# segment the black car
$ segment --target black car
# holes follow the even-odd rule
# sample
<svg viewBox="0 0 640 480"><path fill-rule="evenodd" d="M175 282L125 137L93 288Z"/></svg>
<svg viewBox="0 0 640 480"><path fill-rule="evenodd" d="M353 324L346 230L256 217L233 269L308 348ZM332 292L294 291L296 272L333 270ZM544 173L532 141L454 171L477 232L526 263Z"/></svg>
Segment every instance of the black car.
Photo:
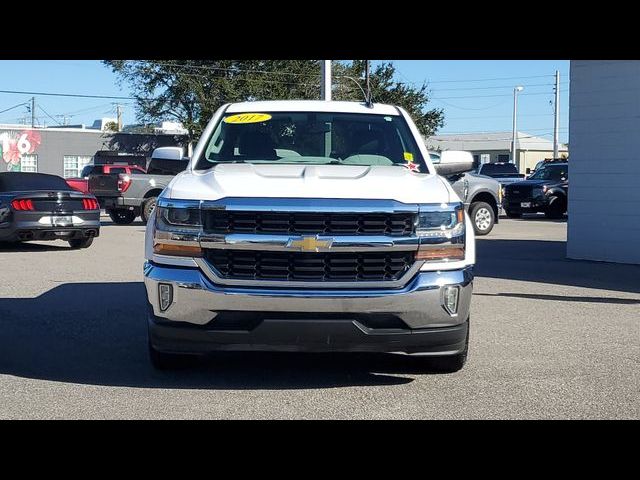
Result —
<svg viewBox="0 0 640 480"><path fill-rule="evenodd" d="M508 218L518 218L524 213L531 213L544 212L548 218L561 218L567 212L568 184L568 162L558 163L554 162L545 164L526 180L510 184L505 186L502 204Z"/></svg>
<svg viewBox="0 0 640 480"><path fill-rule="evenodd" d="M88 248L95 237L99 235L100 219L100 207L94 195L81 193L71 188L63 178L53 175L34 173L8 172L0 174L0 242L16 242L34 240L67 240L72 248Z"/></svg>

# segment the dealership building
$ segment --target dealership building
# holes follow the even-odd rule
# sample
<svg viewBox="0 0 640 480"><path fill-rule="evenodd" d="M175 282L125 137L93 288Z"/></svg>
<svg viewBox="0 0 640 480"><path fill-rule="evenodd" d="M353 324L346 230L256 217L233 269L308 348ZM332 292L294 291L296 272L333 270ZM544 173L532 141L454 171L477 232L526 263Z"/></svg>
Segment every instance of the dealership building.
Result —
<svg viewBox="0 0 640 480"><path fill-rule="evenodd" d="M499 162L510 162L513 132L486 132L484 133L467 133L434 135L425 139L428 148L435 151L454 150L461 150L470 152L473 156L475 165ZM539 161L553 157L553 142L549 139L524 132L516 132L515 163L521 173L525 173L527 168L533 170ZM563 144L559 144L559 157L568 157L568 147Z"/></svg>
<svg viewBox="0 0 640 480"><path fill-rule="evenodd" d="M35 172L53 174L67 178L79 176L83 167L91 162L96 152L102 150L111 150L129 153L141 153L149 156L154 148L165 146L185 146L187 142L185 135L160 133L153 134L117 133L105 131L95 128L74 127L48 128L32 128L21 125L0 125L0 172L12 171Z"/></svg>
<svg viewBox="0 0 640 480"><path fill-rule="evenodd" d="M571 146L567 253L568 258L640 264L640 137L640 61L570 61L570 88L569 141Z"/></svg>

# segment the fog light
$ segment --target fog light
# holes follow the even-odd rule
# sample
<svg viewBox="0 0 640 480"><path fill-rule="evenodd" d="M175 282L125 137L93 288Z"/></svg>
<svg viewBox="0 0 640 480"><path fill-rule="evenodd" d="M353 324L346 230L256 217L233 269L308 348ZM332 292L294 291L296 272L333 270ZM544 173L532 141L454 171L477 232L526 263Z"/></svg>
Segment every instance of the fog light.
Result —
<svg viewBox="0 0 640 480"><path fill-rule="evenodd" d="M458 310L459 286L445 286L444 289L444 296L443 303L445 308L449 313L451 315L456 315Z"/></svg>
<svg viewBox="0 0 640 480"><path fill-rule="evenodd" d="M173 292L172 285L168 284L159 284L159 300L160 310L163 311L167 310L173 301Z"/></svg>

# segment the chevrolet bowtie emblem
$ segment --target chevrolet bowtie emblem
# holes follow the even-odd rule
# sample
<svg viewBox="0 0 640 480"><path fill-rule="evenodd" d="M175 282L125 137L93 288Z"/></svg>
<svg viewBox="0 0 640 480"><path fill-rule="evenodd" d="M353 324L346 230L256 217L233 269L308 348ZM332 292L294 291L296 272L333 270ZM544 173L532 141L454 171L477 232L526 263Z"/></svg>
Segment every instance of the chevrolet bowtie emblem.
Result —
<svg viewBox="0 0 640 480"><path fill-rule="evenodd" d="M325 239L321 240L316 236L305 236L295 239L291 239L287 242L286 247L289 248L293 248L297 249L301 251L314 252L318 252L320 248L330 248L333 242L333 239Z"/></svg>

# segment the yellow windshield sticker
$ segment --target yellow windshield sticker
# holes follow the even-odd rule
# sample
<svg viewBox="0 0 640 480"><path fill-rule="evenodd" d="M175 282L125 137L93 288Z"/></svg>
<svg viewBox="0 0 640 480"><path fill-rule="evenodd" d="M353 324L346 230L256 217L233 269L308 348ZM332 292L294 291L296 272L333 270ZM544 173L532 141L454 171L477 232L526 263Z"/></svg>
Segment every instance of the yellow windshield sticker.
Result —
<svg viewBox="0 0 640 480"><path fill-rule="evenodd" d="M414 160L413 154L408 152L404 152L404 160L408 162L413 162Z"/></svg>
<svg viewBox="0 0 640 480"><path fill-rule="evenodd" d="M271 115L262 113L244 113L240 114L236 114L225 118L224 121L225 123L236 124L247 124L264 122L269 120L273 117Z"/></svg>

